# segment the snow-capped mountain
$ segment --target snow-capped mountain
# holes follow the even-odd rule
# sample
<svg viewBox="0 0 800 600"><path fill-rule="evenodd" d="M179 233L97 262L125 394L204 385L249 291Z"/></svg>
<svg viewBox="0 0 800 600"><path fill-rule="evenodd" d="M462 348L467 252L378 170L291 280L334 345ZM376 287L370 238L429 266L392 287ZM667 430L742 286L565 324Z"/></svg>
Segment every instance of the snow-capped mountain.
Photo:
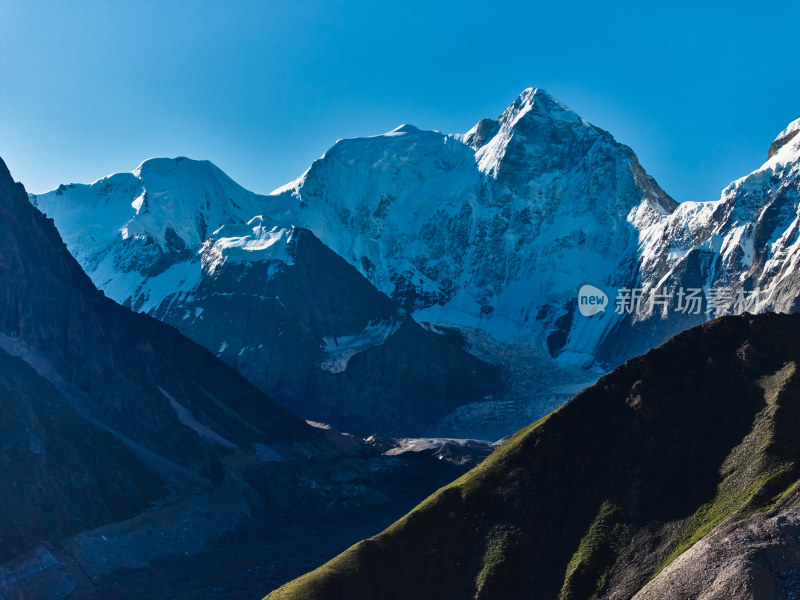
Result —
<svg viewBox="0 0 800 600"><path fill-rule="evenodd" d="M800 157L800 118L781 132L769 148L767 161L752 173L733 182L723 190L719 200L706 202L687 202L680 205L672 214L640 232L636 288L640 289L641 301L637 306L627 305L625 318L606 340L600 355L613 364L650 348L677 332L718 315L748 312L797 312L800 308ZM696 302L689 299L693 292Z"/></svg>
<svg viewBox="0 0 800 600"><path fill-rule="evenodd" d="M456 440L360 441L325 427L312 426L295 416L209 352L161 321L119 306L96 289L66 247L52 223L30 204L23 185L14 181L0 157L0 523L0 597L45 600L165 597L249 597L309 568L317 555L321 560L395 518L421 498L462 473L492 450L492 445L460 443ZM256 568L264 564L281 565L277 570Z"/></svg>
<svg viewBox="0 0 800 600"><path fill-rule="evenodd" d="M418 320L477 330L505 343L523 341L555 361L554 368L571 365L612 367L661 343L678 332L720 314L797 310L798 292L798 120L777 136L762 167L727 187L719 201L676 204L640 166L634 152L542 90L528 88L496 120L484 119L463 136L424 132L407 125L381 136L339 141L300 178L268 196L269 213L279 220L307 226L383 291L402 302ZM586 317L580 310L579 290L586 283L605 293L603 310Z"/></svg>
<svg viewBox="0 0 800 600"><path fill-rule="evenodd" d="M88 564L114 564L114 552L122 552L127 569L137 563L151 540L158 540L152 558L166 556L182 544L180 556L251 515L253 491L244 487L240 473L247 469L264 469L263 462L346 455L361 449L351 438L307 425L214 356L158 320L132 312L104 297L92 284L65 247L53 224L30 204L23 186L13 180L4 162L0 159L0 446L0 493L4 506L0 520L0 563L30 550L35 565L0 566L0 597L66 597L71 591L70 572ZM65 555L52 545L82 532L128 520L115 534L90 536L71 543L73 559L60 564L53 554ZM7 586L41 572L52 595L32 589L9 593ZM179 521L178 532L168 530Z"/></svg>
<svg viewBox="0 0 800 600"><path fill-rule="evenodd" d="M610 368L719 313L797 309L798 121L778 136L763 167L728 187L719 201L678 204L643 170L633 151L540 89L527 89L496 119L483 119L465 134L449 135L405 125L383 135L339 141L296 180L264 197L245 191L212 165L183 159L148 161L132 174L114 175L89 186L65 186L31 200L52 218L90 276L112 298L169 322L225 359L265 389L308 416L357 422L365 413L382 415L382 427L420 409L428 422L449 412L440 434L474 435L491 421L505 434L547 413ZM484 386L489 369L460 355L461 340L436 335L448 327L462 331L473 354L502 364L510 376L510 391L501 402L496 372ZM455 363L477 378L461 387L429 388ZM416 382L389 399L384 392L415 374ZM578 297L584 285L594 286L593 298ZM586 311L582 301L601 302L601 308ZM303 369L286 368L306 360Z"/></svg>
<svg viewBox="0 0 800 600"><path fill-rule="evenodd" d="M373 287L361 274L317 239L310 231L264 216L265 198L242 189L211 163L180 158L148 160L132 173L112 175L89 185L68 185L30 199L62 228L67 245L96 284L115 301L164 320L209 349L300 415L361 433L419 434L460 405L502 395L501 371L466 352L459 334L420 328L399 305Z"/></svg>
<svg viewBox="0 0 800 600"><path fill-rule="evenodd" d="M578 362L592 362L597 345L615 321L611 313L601 314L590 323L571 322L578 288L586 282L618 287L629 283L635 262L640 230L664 220L677 205L640 166L634 152L542 90L528 88L495 120L483 119L465 135L456 136L421 130L406 125L381 136L339 141L298 180L272 193L266 211L280 221L305 226L362 272L377 287L404 304L420 320L478 329L501 341L530 338L546 344L551 354L576 355Z"/></svg>
<svg viewBox="0 0 800 600"><path fill-rule="evenodd" d="M196 270L180 268L184 263L196 259L197 251L215 230L224 224L243 223L259 213L260 196L242 188L210 162L179 158L147 160L131 173L120 173L108 176L90 185L69 184L41 196L31 195L32 203L54 219L67 246L96 285L110 297L139 311L150 312L168 296L191 288L199 278Z"/></svg>
<svg viewBox="0 0 800 600"><path fill-rule="evenodd" d="M797 294L800 277L797 267L800 256L800 205L798 201L800 185L800 118L781 132L771 146L767 160L760 168L732 183L724 190L719 200L705 203L685 202L657 228L643 237L641 252L641 270L646 289L653 289L669 277L688 287L693 285L708 288L725 287L734 293L732 298L722 302L723 310L733 303L739 291L757 292L748 305L757 311L771 310L794 313L799 307Z"/></svg>

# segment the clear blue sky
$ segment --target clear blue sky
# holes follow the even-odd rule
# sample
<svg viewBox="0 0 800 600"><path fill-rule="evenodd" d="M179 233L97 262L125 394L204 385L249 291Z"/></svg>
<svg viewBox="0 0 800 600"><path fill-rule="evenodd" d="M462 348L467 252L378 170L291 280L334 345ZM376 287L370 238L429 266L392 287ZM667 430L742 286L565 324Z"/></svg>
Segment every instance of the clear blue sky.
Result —
<svg viewBox="0 0 800 600"><path fill-rule="evenodd" d="M252 191L266 192L296 177L339 138L378 134L405 122L446 132L464 132L484 116L496 117L526 86L542 87L635 150L646 169L679 201L718 199L721 187L761 165L772 138L800 113L800 1L757 2L606 2L404 1L114 1L1 0L0 5L0 154L29 191L42 192L64 182L89 182L113 172L130 171L147 157L183 155L212 161Z"/></svg>

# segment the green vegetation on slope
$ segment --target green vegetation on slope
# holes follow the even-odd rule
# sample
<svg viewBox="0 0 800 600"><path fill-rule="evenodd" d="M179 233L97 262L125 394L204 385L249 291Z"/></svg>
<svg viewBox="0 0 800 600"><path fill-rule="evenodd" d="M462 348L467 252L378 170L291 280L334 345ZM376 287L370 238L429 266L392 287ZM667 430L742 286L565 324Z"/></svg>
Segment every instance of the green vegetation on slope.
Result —
<svg viewBox="0 0 800 600"><path fill-rule="evenodd" d="M712 500L704 504L682 524L683 534L680 541L654 575L655 576L676 558L728 518L742 519L756 512L766 512L773 509L797 487L800 470L798 466L797 438L782 433L780 427L793 421L797 424L797 365L793 362L787 362L775 375L763 377L759 384L763 389L766 406L756 417L751 431L739 446L732 451L721 468L722 479ZM779 412L786 413L790 411L795 413L780 421L776 418Z"/></svg>
<svg viewBox="0 0 800 600"><path fill-rule="evenodd" d="M559 600L576 600L584 598L595 599L606 585L608 574L618 555L628 539L627 527L621 522L621 510L606 500L602 505L596 517L567 566L564 583L559 595Z"/></svg>

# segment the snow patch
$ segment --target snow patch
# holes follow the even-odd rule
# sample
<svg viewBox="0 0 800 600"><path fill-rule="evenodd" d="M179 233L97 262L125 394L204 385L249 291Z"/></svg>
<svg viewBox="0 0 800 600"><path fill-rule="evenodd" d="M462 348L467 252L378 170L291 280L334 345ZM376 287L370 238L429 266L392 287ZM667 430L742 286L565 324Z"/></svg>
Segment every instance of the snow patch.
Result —
<svg viewBox="0 0 800 600"><path fill-rule="evenodd" d="M225 225L216 230L213 235L204 245L202 250L203 260L203 268L211 275L221 266L226 263L242 263L276 261L289 265L295 264L287 248L292 240L294 229L266 225L263 216L255 216L245 224L237 224Z"/></svg>
<svg viewBox="0 0 800 600"><path fill-rule="evenodd" d="M401 322L392 320L383 322L371 323L363 330L356 334L333 337L325 337L322 341L322 349L325 357L321 363L320 368L324 371L334 374L345 372L350 359L357 354L375 346L382 344L400 328Z"/></svg>

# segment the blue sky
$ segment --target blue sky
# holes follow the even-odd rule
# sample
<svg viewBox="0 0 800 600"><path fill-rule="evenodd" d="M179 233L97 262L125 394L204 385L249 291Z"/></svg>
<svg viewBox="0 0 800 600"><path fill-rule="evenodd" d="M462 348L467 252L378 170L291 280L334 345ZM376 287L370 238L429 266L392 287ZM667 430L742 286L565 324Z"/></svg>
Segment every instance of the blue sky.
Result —
<svg viewBox="0 0 800 600"><path fill-rule="evenodd" d="M496 117L525 87L542 87L635 150L645 168L679 201L717 199L724 185L760 166L775 135L800 114L800 2L582 2L368 1L227 2L162 0L158 2L5 0L0 3L0 155L31 192L42 192L64 182L90 182L112 172L133 170L146 157L181 155L213 161L246 188L264 193L296 177L339 138L378 134L405 122L446 132L464 132L484 116Z"/></svg>

